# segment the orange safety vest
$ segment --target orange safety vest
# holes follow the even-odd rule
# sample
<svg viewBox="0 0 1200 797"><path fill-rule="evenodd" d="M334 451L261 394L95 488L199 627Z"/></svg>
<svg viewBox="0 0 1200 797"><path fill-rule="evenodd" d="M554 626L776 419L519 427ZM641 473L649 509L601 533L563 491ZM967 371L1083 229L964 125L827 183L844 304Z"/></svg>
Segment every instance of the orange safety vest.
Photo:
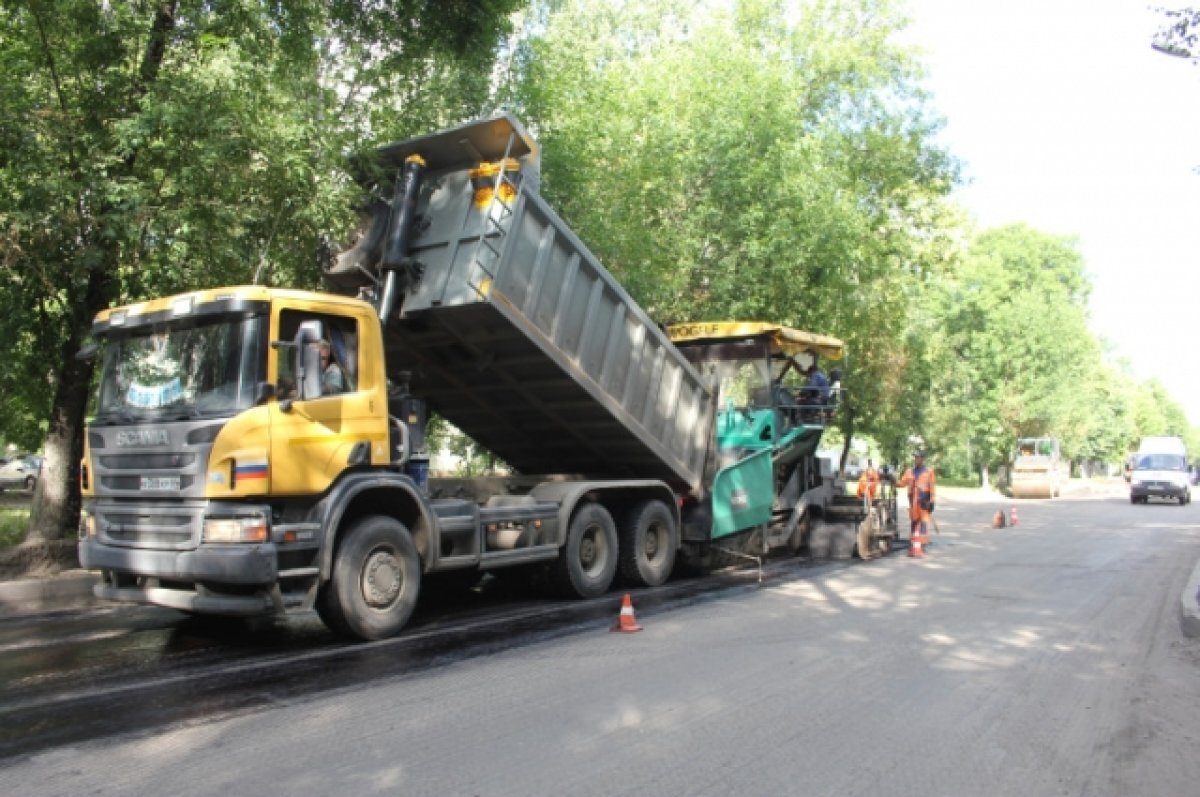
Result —
<svg viewBox="0 0 1200 797"><path fill-rule="evenodd" d="M936 481L934 471L930 468L923 466L915 470L910 468L903 475L897 484L901 486L907 486L910 511L910 518L914 521L928 521L931 514L928 507L935 503Z"/></svg>
<svg viewBox="0 0 1200 797"><path fill-rule="evenodd" d="M869 467L861 473L857 488L857 494L859 498L869 496L870 500L875 500L880 480L878 471L873 467Z"/></svg>

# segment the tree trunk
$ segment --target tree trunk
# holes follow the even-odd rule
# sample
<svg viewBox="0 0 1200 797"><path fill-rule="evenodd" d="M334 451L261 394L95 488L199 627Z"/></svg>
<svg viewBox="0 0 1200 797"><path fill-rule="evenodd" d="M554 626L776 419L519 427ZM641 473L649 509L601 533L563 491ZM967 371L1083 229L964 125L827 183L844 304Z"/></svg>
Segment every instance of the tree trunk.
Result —
<svg viewBox="0 0 1200 797"><path fill-rule="evenodd" d="M981 465L981 488L985 490L990 490L989 471L988 466L985 464Z"/></svg>
<svg viewBox="0 0 1200 797"><path fill-rule="evenodd" d="M79 334L73 334L62 348L60 377L56 386L41 472L32 500L29 526L25 540L18 549L19 572L32 574L51 573L78 566L76 531L82 503L79 476L79 468L82 457L84 422L93 368L93 363L76 360L74 355L79 348Z"/></svg>
<svg viewBox="0 0 1200 797"><path fill-rule="evenodd" d="M117 275L121 257L121 243L96 232L103 224L90 224L80 231L82 245L76 253L77 259L94 259L87 271L88 277L85 292L71 296L68 334L59 351L59 370L51 411L42 472L34 495L26 544L42 549L29 569L40 569L40 565L54 566L63 563L52 561L67 556L74 560L74 546L64 544L73 539L82 503L79 479L79 465L82 459L84 424L94 364L75 359L94 315L114 302L117 296ZM163 0L157 5L139 68L138 100L158 78L176 22L177 0ZM122 165L127 175L132 177L138 153L134 150L126 155ZM102 222L111 208L100 207L95 218ZM86 188L81 188L80 208L87 207ZM89 217L85 212L80 214L81 222Z"/></svg>
<svg viewBox="0 0 1200 797"><path fill-rule="evenodd" d="M84 422L94 366L92 362L78 360L75 356L81 347L82 334L94 314L109 305L114 299L114 282L116 251L110 252L104 263L91 271L84 300L76 303L77 310L71 333L60 350L59 378L56 384L42 470L33 499L27 542L42 543L70 539L78 525L81 503L79 467L82 458Z"/></svg>

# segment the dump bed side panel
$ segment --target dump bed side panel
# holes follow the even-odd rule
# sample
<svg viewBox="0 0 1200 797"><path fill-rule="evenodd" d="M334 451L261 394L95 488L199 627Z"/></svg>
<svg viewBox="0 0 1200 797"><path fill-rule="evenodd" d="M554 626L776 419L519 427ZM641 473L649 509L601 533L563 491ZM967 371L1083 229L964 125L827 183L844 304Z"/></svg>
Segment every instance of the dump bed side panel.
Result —
<svg viewBox="0 0 1200 797"><path fill-rule="evenodd" d="M397 317L388 324L389 361L395 370L411 369L414 393L426 398L432 408L521 472L657 478L694 487L700 484L713 416L712 397L695 369L536 192L524 185L512 203L477 207L465 171L440 174L418 204L422 224L410 253L423 269L421 280L409 290Z"/></svg>

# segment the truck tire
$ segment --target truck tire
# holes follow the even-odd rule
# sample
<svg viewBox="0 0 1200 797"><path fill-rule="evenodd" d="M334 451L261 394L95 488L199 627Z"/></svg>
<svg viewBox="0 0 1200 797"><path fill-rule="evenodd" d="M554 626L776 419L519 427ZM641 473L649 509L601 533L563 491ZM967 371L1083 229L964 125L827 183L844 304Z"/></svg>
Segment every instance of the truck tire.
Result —
<svg viewBox="0 0 1200 797"><path fill-rule="evenodd" d="M402 629L416 605L420 589L421 567L419 555L406 527L395 519L384 516L372 516L360 520L348 529L336 552L331 579L323 588L318 600L318 612L325 623L337 634L367 640L383 639L394 635Z"/></svg>
<svg viewBox="0 0 1200 797"><path fill-rule="evenodd" d="M673 570L678 542L673 514L663 501L650 499L635 505L626 518L619 531L620 541L619 568L623 579L639 586L658 586L666 582Z"/></svg>
<svg viewBox="0 0 1200 797"><path fill-rule="evenodd" d="M587 502L576 509L569 524L566 542L551 568L551 582L556 592L568 597L593 598L604 594L610 587L616 572L618 563L618 539L612 516L601 504Z"/></svg>

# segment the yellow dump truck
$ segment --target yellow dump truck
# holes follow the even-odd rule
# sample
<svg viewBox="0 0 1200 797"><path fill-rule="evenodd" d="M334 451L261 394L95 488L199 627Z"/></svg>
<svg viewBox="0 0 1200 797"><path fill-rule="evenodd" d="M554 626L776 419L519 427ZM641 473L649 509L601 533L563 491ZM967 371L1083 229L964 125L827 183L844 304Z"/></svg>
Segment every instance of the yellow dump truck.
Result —
<svg viewBox="0 0 1200 797"><path fill-rule="evenodd" d="M203 290L105 310L93 322L100 386L81 461L81 562L103 574L95 593L104 599L166 606L198 614L239 615L315 610L332 630L346 636L376 640L401 631L427 576L469 585L486 573L548 587L566 597L595 598L613 585L658 586L670 577L678 555L703 564L722 552L756 555L808 546L808 532L835 517L855 521L867 511L838 505L839 488L814 455L835 405L791 393L802 365L842 357L842 341L773 324L685 324L669 334L652 321L538 194L538 146L514 118L502 115L388 146L378 153L388 179L372 190L368 231L326 271L334 293L246 285ZM512 475L490 479L430 479L424 427L431 409L511 466ZM864 559L889 550L893 523L865 526L856 539Z"/></svg>

